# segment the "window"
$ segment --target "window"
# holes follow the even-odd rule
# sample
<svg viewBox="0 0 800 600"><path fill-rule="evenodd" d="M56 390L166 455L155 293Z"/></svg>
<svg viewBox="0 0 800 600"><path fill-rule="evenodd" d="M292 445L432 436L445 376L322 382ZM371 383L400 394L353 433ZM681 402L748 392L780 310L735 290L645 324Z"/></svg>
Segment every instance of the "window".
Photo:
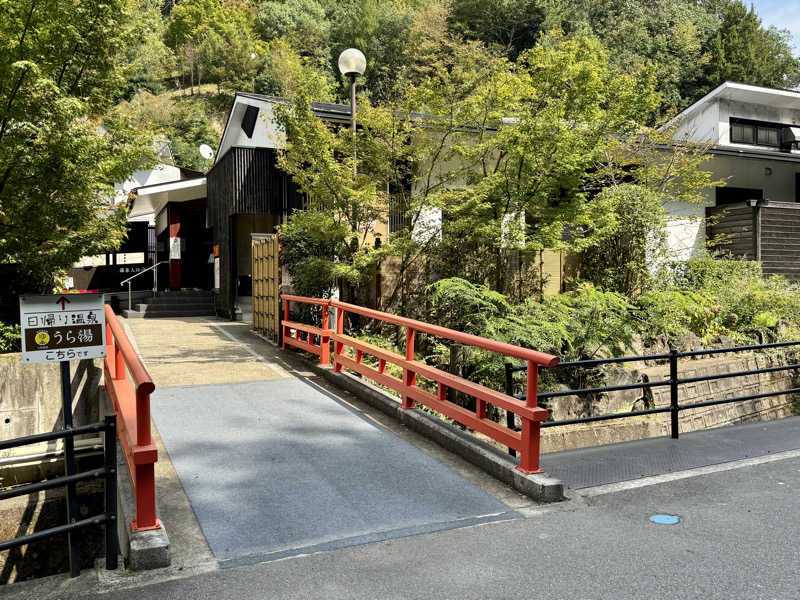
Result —
<svg viewBox="0 0 800 600"><path fill-rule="evenodd" d="M389 217L388 230L390 234L400 231L406 227L406 221L407 203L404 198L390 197L388 215Z"/></svg>
<svg viewBox="0 0 800 600"><path fill-rule="evenodd" d="M732 124L731 129L731 142L736 143L755 144L755 134L754 127L750 125Z"/></svg>
<svg viewBox="0 0 800 600"><path fill-rule="evenodd" d="M760 145L772 146L779 147L779 132L777 128L769 127L757 127L757 144Z"/></svg>
<svg viewBox="0 0 800 600"><path fill-rule="evenodd" d="M780 148L780 136L781 126L768 123L755 122L732 118L730 121L730 139L731 143L737 143L773 147Z"/></svg>
<svg viewBox="0 0 800 600"><path fill-rule="evenodd" d="M748 202L752 200L763 200L763 189L742 188L725 186L715 188L716 194L716 206L731 204L736 204Z"/></svg>

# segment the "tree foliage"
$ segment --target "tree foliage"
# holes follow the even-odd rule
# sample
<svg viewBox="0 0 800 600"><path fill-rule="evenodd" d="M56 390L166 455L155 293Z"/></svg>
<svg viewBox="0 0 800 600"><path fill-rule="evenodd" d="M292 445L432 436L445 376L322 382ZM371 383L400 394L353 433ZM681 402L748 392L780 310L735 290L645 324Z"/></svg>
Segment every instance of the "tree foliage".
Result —
<svg viewBox="0 0 800 600"><path fill-rule="evenodd" d="M253 89L254 80L264 63L265 47L255 34L255 10L252 4L246 0L233 0L226 2L219 0L183 0L172 9L165 33L165 43L177 54L182 73L188 71L190 86L199 85L203 82L216 83L219 87L233 91Z"/></svg>
<svg viewBox="0 0 800 600"><path fill-rule="evenodd" d="M719 26L707 43L710 59L702 68L701 76L687 87L687 92L693 97L706 93L722 82L728 80L769 87L792 88L800 84L800 62L792 53L791 37L788 31L774 28L764 28L752 5L748 7L740 1L731 1L717 5L713 15L719 20Z"/></svg>
<svg viewBox="0 0 800 600"><path fill-rule="evenodd" d="M108 119L101 130L99 118L118 94L126 73L118 58L132 37L130 4L125 0L112 0L102 3L70 1L48 2L39 0L19 1L0 1L0 12L6 16L0 22L0 214L0 263L15 265L17 272L42 290L47 288L54 275L85 255L113 249L121 242L125 230L124 207L108 207L113 182L123 180L151 154L150 141L123 119Z"/></svg>

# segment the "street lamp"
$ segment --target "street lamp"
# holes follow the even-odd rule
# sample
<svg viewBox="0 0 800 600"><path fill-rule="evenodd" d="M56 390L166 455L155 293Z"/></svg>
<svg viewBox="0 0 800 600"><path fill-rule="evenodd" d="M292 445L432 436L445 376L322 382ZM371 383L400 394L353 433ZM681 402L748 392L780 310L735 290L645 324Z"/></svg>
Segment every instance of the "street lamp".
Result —
<svg viewBox="0 0 800 600"><path fill-rule="evenodd" d="M356 77L363 74L366 68L366 59L364 55L360 50L354 48L350 48L343 51L338 58L338 66L341 74L350 77L350 102L352 127L355 132L356 126Z"/></svg>
<svg viewBox="0 0 800 600"><path fill-rule="evenodd" d="M353 174L355 180L357 174L356 147L356 77L363 74L366 68L366 59L364 55L360 50L354 48L350 48L345 50L339 55L338 62L339 69L342 74L350 78L350 97L351 123L353 134L354 152Z"/></svg>

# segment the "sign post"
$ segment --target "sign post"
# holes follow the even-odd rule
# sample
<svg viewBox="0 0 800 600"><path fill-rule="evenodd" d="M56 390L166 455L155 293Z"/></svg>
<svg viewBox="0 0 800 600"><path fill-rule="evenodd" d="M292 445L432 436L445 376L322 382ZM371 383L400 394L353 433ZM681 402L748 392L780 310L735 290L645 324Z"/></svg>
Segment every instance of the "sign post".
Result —
<svg viewBox="0 0 800 600"><path fill-rule="evenodd" d="M65 430L73 429L70 360L105 357L105 325L104 296L100 294L65 294L67 295L25 296L20 297L20 320L22 332L22 358L24 364L43 362L59 362L61 371L62 397L62 410ZM78 521L78 513L76 483L67 483L67 517L70 524ZM76 540L68 533L68 542L71 577L77 577L80 572L80 551ZM67 476L75 474L77 470L73 437L65 437L65 472Z"/></svg>

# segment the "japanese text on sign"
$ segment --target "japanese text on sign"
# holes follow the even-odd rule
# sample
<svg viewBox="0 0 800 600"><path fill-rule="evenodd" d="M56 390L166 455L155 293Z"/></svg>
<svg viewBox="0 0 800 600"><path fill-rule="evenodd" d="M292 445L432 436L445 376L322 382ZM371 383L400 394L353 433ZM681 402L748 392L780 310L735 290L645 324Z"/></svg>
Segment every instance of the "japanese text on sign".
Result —
<svg viewBox="0 0 800 600"><path fill-rule="evenodd" d="M105 324L102 294L59 295L22 297L20 301L20 319L22 330L23 362L27 363L40 362L55 362L100 357L105 356Z"/></svg>

